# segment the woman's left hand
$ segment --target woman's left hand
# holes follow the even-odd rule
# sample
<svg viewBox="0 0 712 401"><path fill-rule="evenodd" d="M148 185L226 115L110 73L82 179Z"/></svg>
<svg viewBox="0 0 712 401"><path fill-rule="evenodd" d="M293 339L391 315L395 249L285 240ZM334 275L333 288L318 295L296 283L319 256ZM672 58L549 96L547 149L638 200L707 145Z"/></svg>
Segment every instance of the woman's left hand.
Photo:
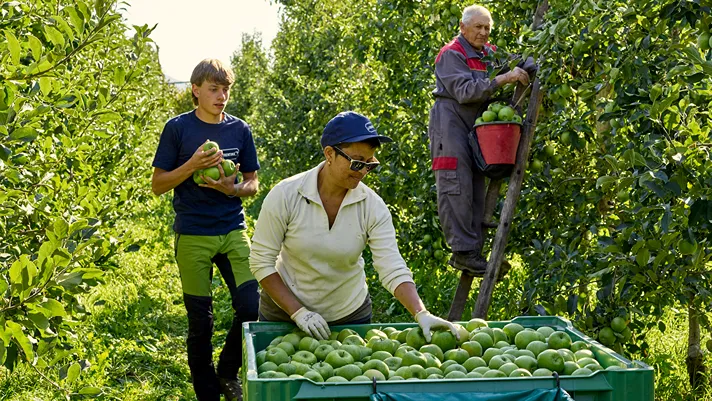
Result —
<svg viewBox="0 0 712 401"><path fill-rule="evenodd" d="M431 329L438 328L445 328L449 329L459 342L460 338L460 334L456 327L450 322L431 314L426 310L422 310L415 314L415 320L419 325L427 342L431 342Z"/></svg>

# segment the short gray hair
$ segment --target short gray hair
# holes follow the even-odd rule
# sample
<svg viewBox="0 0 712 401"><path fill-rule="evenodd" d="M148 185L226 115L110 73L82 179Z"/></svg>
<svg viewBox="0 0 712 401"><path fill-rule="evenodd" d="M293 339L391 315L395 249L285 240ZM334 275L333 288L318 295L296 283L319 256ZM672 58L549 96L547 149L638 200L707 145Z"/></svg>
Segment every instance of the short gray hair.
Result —
<svg viewBox="0 0 712 401"><path fill-rule="evenodd" d="M464 25L468 25L474 17L479 16L484 16L488 17L491 27L493 24L493 20L490 13L488 9L480 5L473 5L466 7L463 11L461 20Z"/></svg>

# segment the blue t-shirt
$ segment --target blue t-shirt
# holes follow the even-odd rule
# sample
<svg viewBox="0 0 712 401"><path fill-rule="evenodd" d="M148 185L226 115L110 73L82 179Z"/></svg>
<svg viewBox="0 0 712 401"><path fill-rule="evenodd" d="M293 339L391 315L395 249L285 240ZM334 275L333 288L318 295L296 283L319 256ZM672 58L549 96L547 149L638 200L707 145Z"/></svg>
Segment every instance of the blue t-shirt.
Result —
<svg viewBox="0 0 712 401"><path fill-rule="evenodd" d="M260 167L251 131L248 125L240 119L226 113L221 123L211 124L200 120L193 111L180 115L168 121L165 126L153 161L153 167L171 171L186 163L200 146L208 139L217 143L223 152L223 158L240 164L239 171L245 173L257 171ZM180 234L213 236L226 234L233 230L246 228L244 220L244 213L240 197L230 197L214 189L199 186L190 177L174 188L173 206L176 214L174 225L175 232Z"/></svg>

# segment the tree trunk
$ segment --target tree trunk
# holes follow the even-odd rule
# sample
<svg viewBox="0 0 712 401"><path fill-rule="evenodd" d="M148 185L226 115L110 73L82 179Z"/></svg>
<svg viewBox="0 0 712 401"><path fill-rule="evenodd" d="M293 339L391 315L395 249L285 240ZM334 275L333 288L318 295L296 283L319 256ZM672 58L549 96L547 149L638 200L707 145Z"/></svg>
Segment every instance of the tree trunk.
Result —
<svg viewBox="0 0 712 401"><path fill-rule="evenodd" d="M701 337L699 319L699 312L695 309L693 301L688 308L689 318L688 353L686 361L689 379L693 393L703 394L707 383L705 377L705 373L706 369L704 363L704 356L701 347Z"/></svg>

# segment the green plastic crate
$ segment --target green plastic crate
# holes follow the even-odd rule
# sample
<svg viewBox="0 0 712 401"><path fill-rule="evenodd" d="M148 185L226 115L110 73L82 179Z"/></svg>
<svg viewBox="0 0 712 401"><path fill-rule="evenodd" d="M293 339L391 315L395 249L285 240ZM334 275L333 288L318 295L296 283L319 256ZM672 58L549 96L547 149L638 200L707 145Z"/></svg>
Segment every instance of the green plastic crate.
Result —
<svg viewBox="0 0 712 401"><path fill-rule="evenodd" d="M549 326L567 332L573 341L582 340L589 344L592 350L603 367L623 363L627 370L598 371L588 376L563 376L558 384L577 401L654 401L654 373L651 367L639 361L630 361L575 329L568 320L558 317L538 317L517 317L511 321L530 328ZM323 401L337 400L342 401L368 401L374 390L372 383L357 382L353 383L317 383L304 379L258 379L255 353L267 347L274 337L291 332L295 326L287 323L250 322L243 325L243 379L244 399L248 401L316 400ZM505 392L557 387L556 379L543 377L530 378L452 379L410 381L378 382L375 391L382 392L456 393L463 392ZM383 323L379 324L336 326L332 330L349 328L364 336L369 329L391 326L400 330L417 325L413 323ZM491 321L490 327L502 327L510 321Z"/></svg>

